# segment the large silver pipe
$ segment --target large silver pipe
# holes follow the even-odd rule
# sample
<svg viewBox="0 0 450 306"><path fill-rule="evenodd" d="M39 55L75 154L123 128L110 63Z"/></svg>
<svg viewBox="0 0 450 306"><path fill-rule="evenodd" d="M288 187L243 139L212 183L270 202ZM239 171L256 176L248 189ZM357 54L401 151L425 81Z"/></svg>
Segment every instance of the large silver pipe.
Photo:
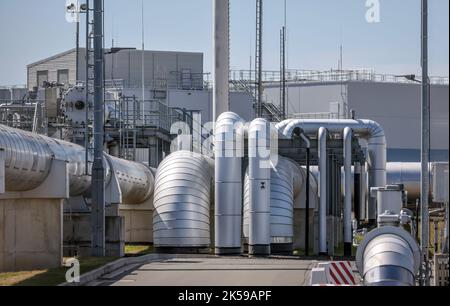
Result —
<svg viewBox="0 0 450 306"><path fill-rule="evenodd" d="M212 182L214 164L212 160L199 154L186 151L179 151L170 155L161 163L156 176L154 199L154 205L155 209L153 221L154 235L154 245L159 248L188 249L205 249L210 247L210 217Z"/></svg>
<svg viewBox="0 0 450 306"><path fill-rule="evenodd" d="M386 226L374 230L367 234L358 249L357 253L356 262L358 270L364 281L364 285L369 286L415 286L416 282L416 278L420 265L420 251L417 243L411 235L400 227Z"/></svg>
<svg viewBox="0 0 450 306"><path fill-rule="evenodd" d="M50 173L53 160L58 159L68 162L69 186L71 196L90 195L92 162L92 156L90 156L88 164L88 176L85 172L85 149L78 145L68 142L0 125L0 148L5 149L5 166L6 190L11 192L20 191L30 191L40 186ZM116 158L104 153L103 163L105 168L105 182L107 187L111 182L112 172L113 170L117 178L122 195L122 203L127 204L139 204L146 201L152 194L154 182L154 178L151 170L142 164Z"/></svg>
<svg viewBox="0 0 450 306"><path fill-rule="evenodd" d="M270 230L270 222L271 210L270 206L271 186L271 127L268 121L264 119L255 119L250 125L248 133L249 177L250 193L249 200L249 255L270 255L270 249L271 239Z"/></svg>
<svg viewBox="0 0 450 306"><path fill-rule="evenodd" d="M327 253L327 160L328 156L327 151L327 141L328 135L327 130L323 127L319 127L318 132L318 140L319 146L318 150L319 154L319 196L320 200L319 209L319 249L320 253L325 254Z"/></svg>
<svg viewBox="0 0 450 306"><path fill-rule="evenodd" d="M230 112L221 114L216 122L215 137L215 253L219 255L226 254L240 254L241 250L241 230L242 208L242 159L244 155L244 150L245 128L242 119L237 115Z"/></svg>
<svg viewBox="0 0 450 306"><path fill-rule="evenodd" d="M329 133L341 134L345 127L351 128L355 137L368 140L369 164L369 187L377 187L386 186L386 158L387 160L386 138L384 130L377 122L370 120L338 120L334 119L314 120L291 119L278 124L277 128L281 131L283 135L290 138L293 134L296 128L300 128L306 135L315 136L320 127L326 128ZM368 216L369 220L376 221L376 203L374 199L369 199Z"/></svg>
<svg viewBox="0 0 450 306"><path fill-rule="evenodd" d="M229 33L229 0L213 0L214 30L213 28L214 54L214 81L213 122L223 113L229 111Z"/></svg>
<svg viewBox="0 0 450 306"><path fill-rule="evenodd" d="M270 196L270 212L271 210L270 220L271 252L278 252L291 251L294 237L294 200L299 197L304 184L305 170L296 163L286 158L279 157L276 167L271 169ZM250 181L247 169L244 182L244 206L243 229L244 237L249 239L250 196Z"/></svg>
<svg viewBox="0 0 450 306"><path fill-rule="evenodd" d="M19 130L0 125L0 146L5 152L5 165L6 191L28 191L36 188L43 182L50 172L52 157L52 153L47 143L38 135L23 132Z"/></svg>
<svg viewBox="0 0 450 306"><path fill-rule="evenodd" d="M352 136L353 136L351 128L346 127L344 130L344 149L343 147L344 155L344 221L343 219L344 227L344 242L345 256L351 256L352 236L352 185L353 187L352 178Z"/></svg>

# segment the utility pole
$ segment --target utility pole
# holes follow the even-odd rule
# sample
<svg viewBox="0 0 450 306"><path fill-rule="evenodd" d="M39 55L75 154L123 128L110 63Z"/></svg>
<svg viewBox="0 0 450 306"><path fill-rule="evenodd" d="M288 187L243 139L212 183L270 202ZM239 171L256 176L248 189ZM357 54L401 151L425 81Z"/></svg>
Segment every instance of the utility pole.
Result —
<svg viewBox="0 0 450 306"><path fill-rule="evenodd" d="M101 257L105 256L105 184L104 180L105 172L103 163L104 155L103 149L104 143L104 77L103 73L104 63L103 36L103 0L94 0L94 92L94 160L92 174L92 255L95 257Z"/></svg>
<svg viewBox="0 0 450 306"><path fill-rule="evenodd" d="M428 264L429 260L429 200L430 180L429 176L430 148L430 90L428 72L428 0L422 0L422 22L421 20L422 28L421 34L422 48L421 60L422 72L422 113L421 160L422 165L421 174L421 212L422 216L421 229L421 247L423 259L423 269L422 274L423 280L422 285L427 286L431 285L429 277L430 273Z"/></svg>
<svg viewBox="0 0 450 306"><path fill-rule="evenodd" d="M283 26L281 32L281 58L280 56L281 62L280 76L281 96L281 107L283 120L286 119L286 27Z"/></svg>
<svg viewBox="0 0 450 306"><path fill-rule="evenodd" d="M79 13L77 13L76 30L76 83L78 83L79 79L79 49L80 41L79 43L80 33L80 24Z"/></svg>
<svg viewBox="0 0 450 306"><path fill-rule="evenodd" d="M256 54L255 59L256 65L255 63L256 77L256 109L257 107L256 115L258 118L262 117L262 105L263 89L262 70L263 60L262 62L263 50L263 0L256 0L256 47L255 52Z"/></svg>

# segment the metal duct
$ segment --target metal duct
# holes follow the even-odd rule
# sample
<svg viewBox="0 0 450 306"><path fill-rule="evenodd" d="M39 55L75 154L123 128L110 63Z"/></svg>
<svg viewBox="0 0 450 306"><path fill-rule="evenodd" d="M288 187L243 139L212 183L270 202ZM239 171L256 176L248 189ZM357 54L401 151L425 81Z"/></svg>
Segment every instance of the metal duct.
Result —
<svg viewBox="0 0 450 306"><path fill-rule="evenodd" d="M328 134L326 128L320 127L318 131L318 140L319 146L318 150L319 154L319 196L320 200L319 209L319 252L323 254L327 254L327 162L328 158L327 149L327 142Z"/></svg>
<svg viewBox="0 0 450 306"><path fill-rule="evenodd" d="M338 120L334 119L324 120L313 120L291 119L278 124L277 128L281 131L283 135L290 138L296 128L300 128L307 135L314 137L320 127L324 127L330 133L334 133L341 134L345 127L352 129L355 137L367 139L368 143L369 159L369 187L375 187L386 186L386 140L385 133L380 124L371 120ZM369 199L368 216L370 220L376 220L376 203L374 199Z"/></svg>
<svg viewBox="0 0 450 306"><path fill-rule="evenodd" d="M154 196L154 205L155 209L153 218L154 238L154 243L157 248L182 249L194 249L210 248L210 230L211 187L213 172L213 161L199 154L186 151L178 151L168 156L161 164L157 171Z"/></svg>
<svg viewBox="0 0 450 306"><path fill-rule="evenodd" d="M407 192L408 200L411 202L415 202L415 200L420 198L421 167L421 163L387 163L387 184L390 185L399 184L403 184Z"/></svg>
<svg viewBox="0 0 450 306"><path fill-rule="evenodd" d="M46 178L49 174L51 166L52 157L52 153L48 145L40 136L4 126L0 124L0 147L5 150L5 163L6 191L27 191L37 188Z"/></svg>
<svg viewBox="0 0 450 306"><path fill-rule="evenodd" d="M270 199L270 231L272 251L277 249L282 250L292 248L294 234L293 230L294 224L294 201L300 194L304 182L305 170L301 168L298 164L288 159L280 157L276 169L271 169L271 179L270 188L271 192ZM250 194L250 182L247 170L244 185L244 207L243 230L245 239L249 237Z"/></svg>
<svg viewBox="0 0 450 306"><path fill-rule="evenodd" d="M244 148L245 128L243 122L239 116L231 112L227 112L219 116L215 129L215 253L219 255L228 254L240 254L241 250L242 193L242 158L244 155Z"/></svg>
<svg viewBox="0 0 450 306"><path fill-rule="evenodd" d="M249 255L269 255L271 239L270 230L270 223L271 209L270 205L271 187L271 138L271 128L269 122L264 119L256 119L250 125L248 133L248 142L249 168L248 172L249 178L249 235Z"/></svg>
<svg viewBox="0 0 450 306"><path fill-rule="evenodd" d="M111 170L114 171L119 183L120 189L122 193L122 203L127 204L139 204L145 202L153 194L154 186L154 176L151 169L140 163L132 162L111 156L105 154L111 166Z"/></svg>
<svg viewBox="0 0 450 306"><path fill-rule="evenodd" d="M92 157L90 156L88 169L89 173L85 174L85 149L78 145L64 141L55 139L0 125L0 148L5 149L6 190L11 192L20 191L30 191L40 186L45 180L51 170L51 164L54 159L65 160L68 164L69 186L71 196L89 195L91 184ZM154 180L151 170L142 164L113 157L104 153L105 178L106 186L110 183L112 170L116 174L122 194L122 200L124 204L139 204L144 202L152 195Z"/></svg>
<svg viewBox="0 0 450 306"><path fill-rule="evenodd" d="M420 265L420 251L417 243L409 233L398 227L385 226L374 230L367 234L358 249L356 262L360 274L364 280L364 285L369 286L415 286L416 278Z"/></svg>

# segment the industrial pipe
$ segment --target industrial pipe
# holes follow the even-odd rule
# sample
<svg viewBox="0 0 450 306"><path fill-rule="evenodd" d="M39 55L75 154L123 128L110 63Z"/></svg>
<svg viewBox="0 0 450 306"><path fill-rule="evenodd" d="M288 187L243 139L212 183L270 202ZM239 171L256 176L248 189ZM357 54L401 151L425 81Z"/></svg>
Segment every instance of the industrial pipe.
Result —
<svg viewBox="0 0 450 306"><path fill-rule="evenodd" d="M88 175L85 174L85 148L72 143L0 125L0 148L5 149L5 179L6 191L15 192L30 191L40 186L50 174L53 159L58 159L68 162L68 168L70 196L90 196L92 160L92 155L88 163ZM116 158L104 153L103 162L105 169L105 185L107 186L111 183L112 171L117 178L122 195L122 204L140 204L149 199L153 191L154 177L151 169L142 164Z"/></svg>
<svg viewBox="0 0 450 306"><path fill-rule="evenodd" d="M320 127L325 127L330 134L335 133L340 134L347 127L353 130L354 137L366 139L368 141L369 163L369 187L375 187L386 186L386 138L385 133L380 124L371 120L340 120L332 119L316 120L290 119L278 124L277 127L285 137L291 138L295 129L299 128L307 135L315 136ZM369 221L376 222L376 203L374 199L369 199L368 215Z"/></svg>
<svg viewBox="0 0 450 306"><path fill-rule="evenodd" d="M270 228L270 217L271 213L270 209L271 181L271 138L271 128L269 122L264 119L256 119L250 125L248 133L249 177L250 190L249 203L249 255L270 255L270 245L271 241Z"/></svg>
<svg viewBox="0 0 450 306"><path fill-rule="evenodd" d="M367 234L358 249L357 253L356 262L358 270L364 281L364 285L369 286L415 286L416 280L416 276L419 270L421 258L419 248L417 243L409 233L401 228L390 226L385 226L374 230Z"/></svg>
<svg viewBox="0 0 450 306"><path fill-rule="evenodd" d="M183 252L190 251L196 252L200 249L210 249L210 216L212 183L214 162L210 158L187 151L178 151L168 156L161 164L156 175L154 201L155 210L153 219L154 237L154 243L156 247L165 250L170 249L175 251L179 250Z"/></svg>
<svg viewBox="0 0 450 306"><path fill-rule="evenodd" d="M242 159L244 155L244 151L245 127L241 118L237 115L230 112L221 114L216 122L215 137L215 225L215 252L217 255L236 254L240 254L241 250L241 230L242 208Z"/></svg>
<svg viewBox="0 0 450 306"><path fill-rule="evenodd" d="M320 200L319 209L319 252L322 254L326 254L328 250L327 249L327 161L328 157L327 150L327 139L328 135L327 130L323 127L318 128L318 138L319 146L318 150L319 154L319 196Z"/></svg>
<svg viewBox="0 0 450 306"><path fill-rule="evenodd" d="M346 127L344 130L344 146L343 150L344 154L344 197L344 216L343 220L344 226L344 256L351 256L352 240L352 136L353 136L351 128Z"/></svg>
<svg viewBox="0 0 450 306"><path fill-rule="evenodd" d="M287 253L292 251L294 235L294 201L299 197L305 181L305 170L296 163L286 158L280 157L275 168L271 168L270 193L270 226L271 248L271 253ZM244 182L244 208L243 229L244 237L249 238L250 199L250 182L248 170L247 170Z"/></svg>

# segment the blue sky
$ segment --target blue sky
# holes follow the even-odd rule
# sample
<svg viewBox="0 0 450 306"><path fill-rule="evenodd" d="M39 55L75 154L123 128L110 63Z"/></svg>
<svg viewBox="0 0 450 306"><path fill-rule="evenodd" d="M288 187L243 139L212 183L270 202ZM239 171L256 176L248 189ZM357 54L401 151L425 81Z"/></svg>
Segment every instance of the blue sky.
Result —
<svg viewBox="0 0 450 306"><path fill-rule="evenodd" d="M344 44L344 68L369 68L381 73L401 74L420 73L420 0L381 0L381 23L370 24L365 21L366 9L364 0L287 0L287 6L289 68L324 70L337 67L340 43ZM74 47L75 43L75 25L65 22L65 0L1 0L0 5L0 85L26 84L26 64ZM212 57L212 0L145 0L146 49L205 52L205 70L210 72ZM141 47L141 0L107 0L105 21L107 48L114 36L116 46ZM233 69L248 69L251 55L254 51L255 24L255 0L231 0L231 65ZM432 75L449 76L449 0L430 0L430 69ZM264 0L265 5L264 50L264 69L279 70L279 32L284 20L283 0Z"/></svg>

